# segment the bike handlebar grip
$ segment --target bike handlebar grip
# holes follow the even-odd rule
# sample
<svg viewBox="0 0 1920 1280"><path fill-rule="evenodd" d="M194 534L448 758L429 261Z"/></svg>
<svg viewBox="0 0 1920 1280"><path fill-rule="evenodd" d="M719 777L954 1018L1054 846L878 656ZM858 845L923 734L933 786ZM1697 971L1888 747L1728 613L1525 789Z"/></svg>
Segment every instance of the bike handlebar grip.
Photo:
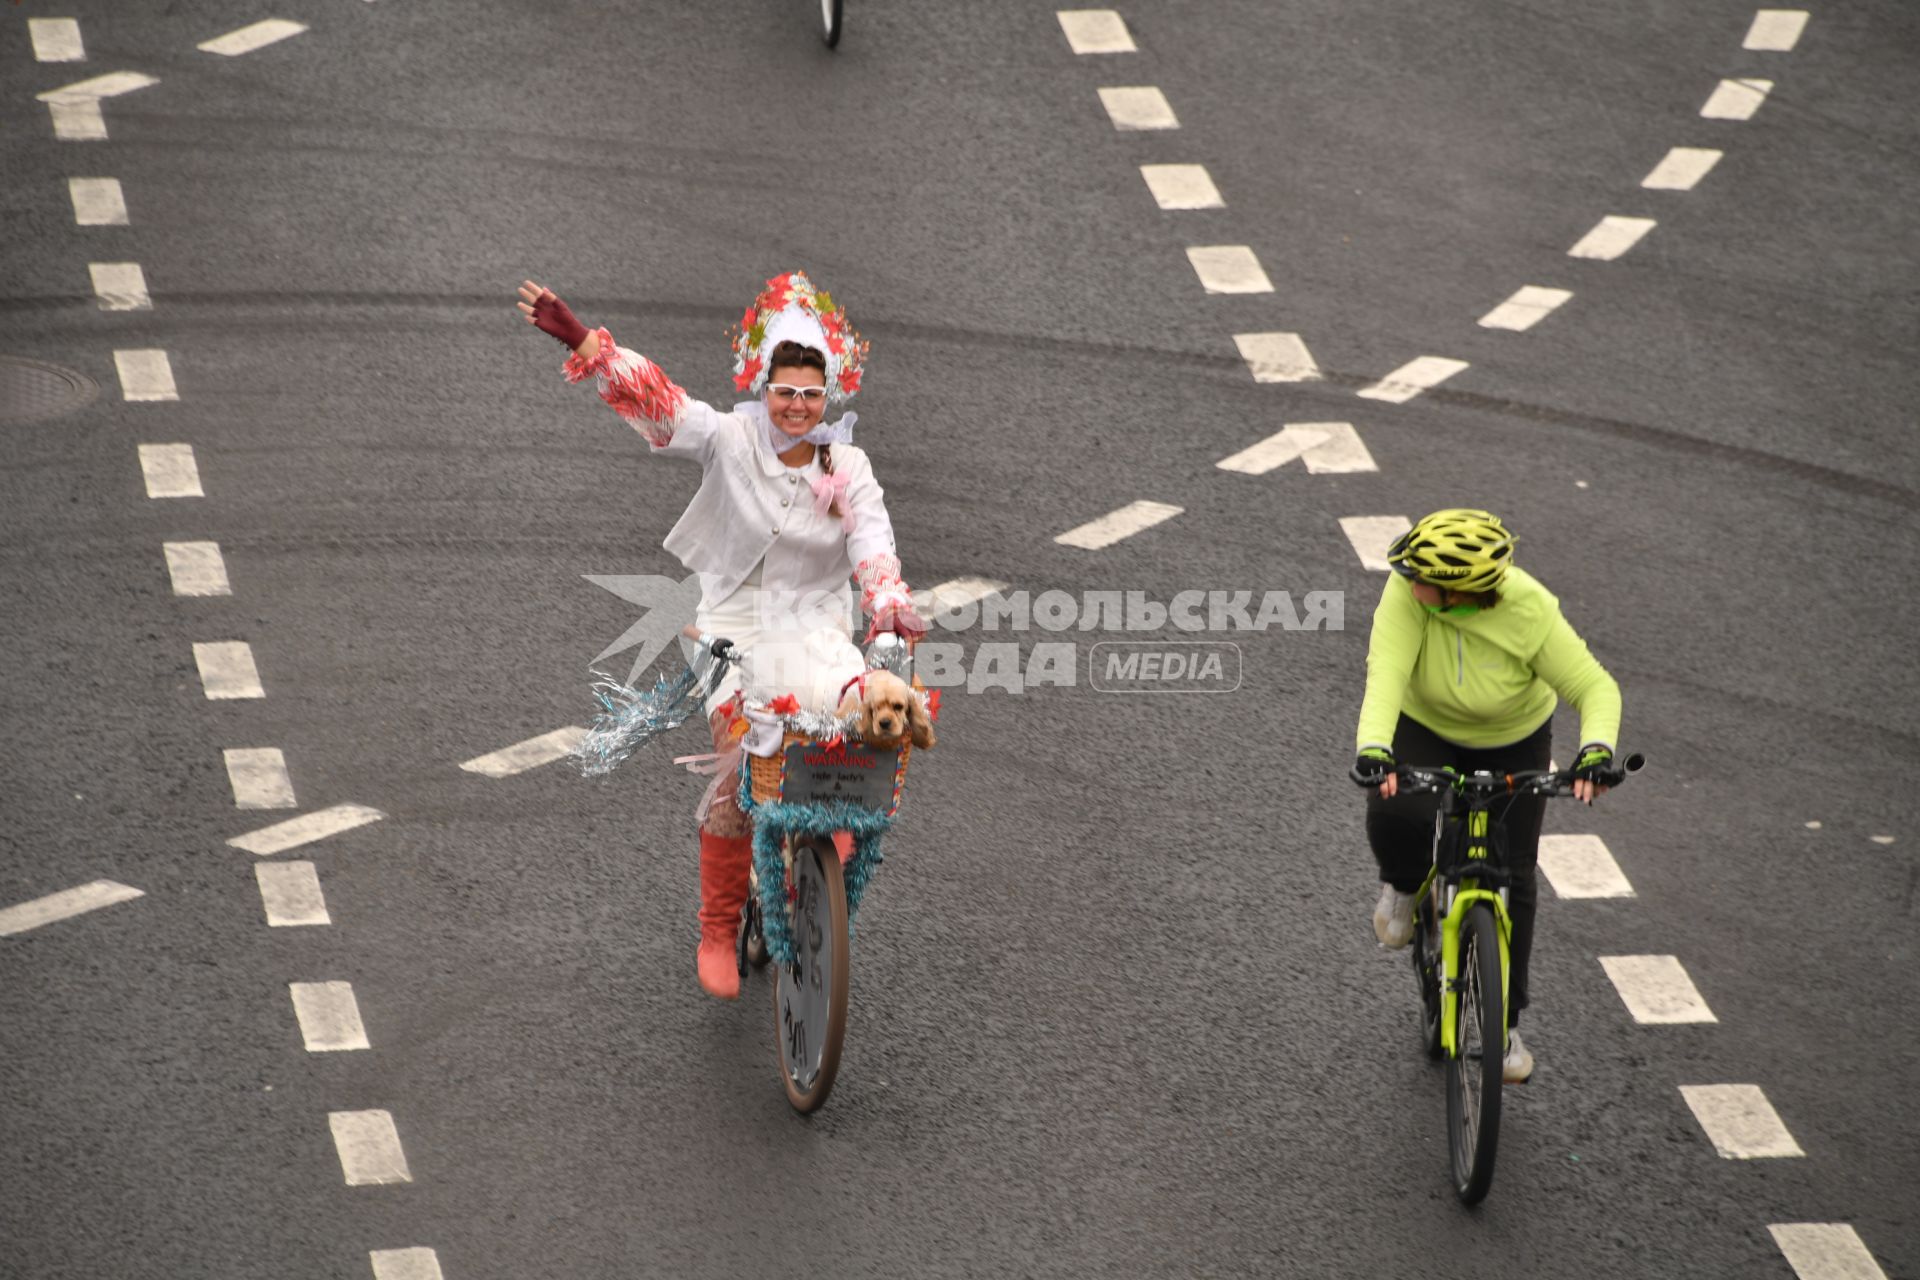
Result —
<svg viewBox="0 0 1920 1280"><path fill-rule="evenodd" d="M706 644L706 638L697 625L690 623L681 628L681 633L684 638L697 644Z"/></svg>
<svg viewBox="0 0 1920 1280"><path fill-rule="evenodd" d="M1635 752L1626 757L1622 764L1622 770L1626 773L1632 773L1637 772L1644 767L1646 760L1644 754Z"/></svg>

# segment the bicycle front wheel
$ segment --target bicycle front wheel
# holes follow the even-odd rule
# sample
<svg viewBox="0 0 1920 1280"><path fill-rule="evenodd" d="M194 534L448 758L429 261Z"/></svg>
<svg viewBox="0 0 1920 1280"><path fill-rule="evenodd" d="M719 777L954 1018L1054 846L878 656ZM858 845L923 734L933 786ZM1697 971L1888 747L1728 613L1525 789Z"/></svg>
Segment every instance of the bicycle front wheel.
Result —
<svg viewBox="0 0 1920 1280"><path fill-rule="evenodd" d="M1443 1054L1441 1030L1442 1010L1440 988L1442 973L1441 931L1436 921L1437 893L1430 892L1416 903L1411 958L1420 997L1421 1043L1428 1059L1438 1060Z"/></svg>
<svg viewBox="0 0 1920 1280"><path fill-rule="evenodd" d="M843 0L821 0L821 9L824 41L829 48L837 47L842 27Z"/></svg>
<svg viewBox="0 0 1920 1280"><path fill-rule="evenodd" d="M1499 926L1492 908L1478 904L1468 911L1461 925L1455 1055L1447 1062L1448 1122L1453 1181L1463 1203L1476 1204L1486 1196L1492 1182L1499 1127L1505 1035L1505 1023Z"/></svg>
<svg viewBox="0 0 1920 1280"><path fill-rule="evenodd" d="M837 1073L847 1017L850 954L846 894L841 864L831 839L803 839L792 843L792 929L794 964L778 966L774 988L775 1035L781 1075L790 1103L797 1112L808 1113L820 1107L829 1095Z"/></svg>

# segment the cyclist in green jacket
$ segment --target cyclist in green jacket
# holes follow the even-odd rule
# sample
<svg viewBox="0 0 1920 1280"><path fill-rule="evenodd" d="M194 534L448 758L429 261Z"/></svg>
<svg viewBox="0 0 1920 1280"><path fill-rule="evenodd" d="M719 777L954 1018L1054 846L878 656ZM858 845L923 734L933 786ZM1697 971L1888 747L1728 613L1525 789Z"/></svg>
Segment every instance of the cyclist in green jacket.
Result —
<svg viewBox="0 0 1920 1280"><path fill-rule="evenodd" d="M1373 617L1365 695L1358 723L1355 776L1379 787L1368 799L1366 830L1384 884L1374 912L1374 930L1383 947L1402 948L1411 940L1414 899L1430 867L1435 796L1397 796L1396 763L1499 773L1547 769L1550 759L1551 716L1561 697L1579 710L1581 747L1574 757L1575 796L1588 803L1601 791L1590 775L1611 765L1621 712L1620 689L1563 617L1556 597L1512 562L1513 537L1495 516L1480 510L1448 509L1426 516L1393 544L1386 557L1393 570ZM1512 929L1509 1022L1528 1004L1527 978L1537 899L1535 871L1545 798L1517 798L1506 813ZM1534 1061L1516 1031L1510 1037L1502 1075L1509 1084L1526 1081Z"/></svg>

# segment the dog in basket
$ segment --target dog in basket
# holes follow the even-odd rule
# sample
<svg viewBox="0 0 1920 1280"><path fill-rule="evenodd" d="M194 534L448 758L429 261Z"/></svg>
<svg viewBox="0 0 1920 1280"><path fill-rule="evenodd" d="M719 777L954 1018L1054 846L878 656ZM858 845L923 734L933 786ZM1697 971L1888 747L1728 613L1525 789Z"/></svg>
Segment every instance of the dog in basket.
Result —
<svg viewBox="0 0 1920 1280"><path fill-rule="evenodd" d="M883 749L899 748L910 742L915 749L929 749L935 745L933 726L922 696L896 674L876 668L850 680L843 690L837 712L843 719L857 715L855 734L868 746Z"/></svg>

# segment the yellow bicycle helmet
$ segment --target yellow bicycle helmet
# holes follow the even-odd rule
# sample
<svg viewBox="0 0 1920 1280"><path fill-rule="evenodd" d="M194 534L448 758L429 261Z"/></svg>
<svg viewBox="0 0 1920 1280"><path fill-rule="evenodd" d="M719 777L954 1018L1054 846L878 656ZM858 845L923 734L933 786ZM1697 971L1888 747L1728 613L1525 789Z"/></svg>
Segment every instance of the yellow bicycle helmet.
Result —
<svg viewBox="0 0 1920 1280"><path fill-rule="evenodd" d="M1429 514L1393 543L1387 554L1388 563L1398 574L1455 592L1476 593L1492 591L1500 585L1511 562L1515 537L1489 512L1473 509L1445 509Z"/></svg>

